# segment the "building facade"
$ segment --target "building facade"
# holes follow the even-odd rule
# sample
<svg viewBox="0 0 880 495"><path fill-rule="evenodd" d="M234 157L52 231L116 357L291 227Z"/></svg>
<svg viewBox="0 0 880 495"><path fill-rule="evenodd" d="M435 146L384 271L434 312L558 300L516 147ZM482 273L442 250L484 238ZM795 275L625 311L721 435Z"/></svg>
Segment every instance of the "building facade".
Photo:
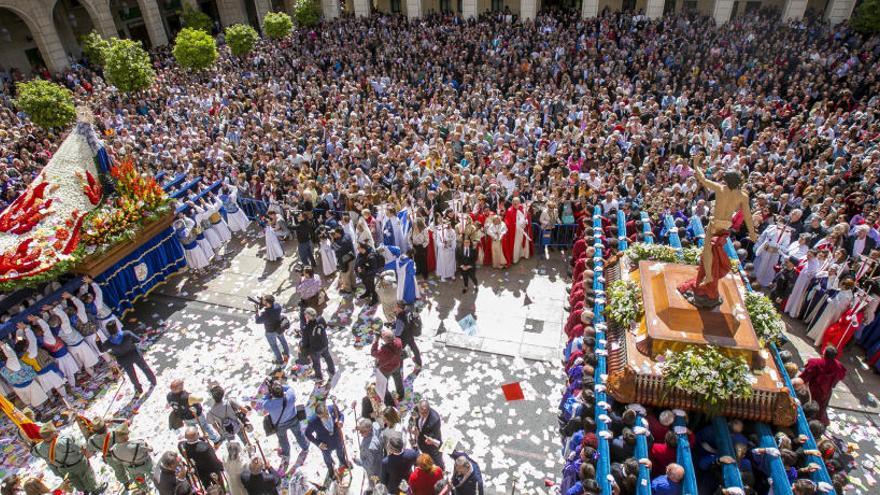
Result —
<svg viewBox="0 0 880 495"><path fill-rule="evenodd" d="M266 13L272 11L290 11L294 0L0 0L0 66L4 69L16 68L26 73L43 65L53 72L64 68L81 54L79 42L81 36L93 30L105 37L121 37L139 40L147 47L166 45L181 28L180 12L186 6L202 11L213 19L217 29L236 23L247 23L259 28ZM616 10L642 11L652 19L667 13L686 10L712 16L719 24L753 10L772 8L780 12L784 19L801 19L807 10L823 14L829 22L836 24L850 17L857 0L516 0L320 0L324 18L334 18L342 13L365 16L375 12L396 13L415 19L432 12L456 13L468 18L490 11L508 10L524 19L531 19L543 8L564 8L577 10L585 17L596 16L605 9Z"/></svg>

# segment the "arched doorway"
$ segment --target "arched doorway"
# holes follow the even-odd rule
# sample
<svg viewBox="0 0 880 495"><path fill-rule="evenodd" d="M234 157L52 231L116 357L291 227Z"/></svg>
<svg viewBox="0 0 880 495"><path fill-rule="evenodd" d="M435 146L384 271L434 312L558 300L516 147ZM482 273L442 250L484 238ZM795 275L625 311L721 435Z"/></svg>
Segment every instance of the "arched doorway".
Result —
<svg viewBox="0 0 880 495"><path fill-rule="evenodd" d="M81 55L80 38L94 29L94 24L85 6L79 0L57 0L54 7L52 15L55 28L58 34L66 53L70 59L79 59Z"/></svg>
<svg viewBox="0 0 880 495"><path fill-rule="evenodd" d="M7 8L0 7L0 61L4 70L17 71L26 76L36 69L43 68L47 65L35 38L26 20L17 13Z"/></svg>

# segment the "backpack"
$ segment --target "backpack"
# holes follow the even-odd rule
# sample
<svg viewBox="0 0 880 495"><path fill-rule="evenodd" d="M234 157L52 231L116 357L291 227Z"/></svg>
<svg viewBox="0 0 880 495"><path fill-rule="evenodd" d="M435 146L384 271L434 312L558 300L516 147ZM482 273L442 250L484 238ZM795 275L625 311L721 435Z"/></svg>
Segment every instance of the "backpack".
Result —
<svg viewBox="0 0 880 495"><path fill-rule="evenodd" d="M422 321L419 315L415 313L411 313L408 319L407 324L408 328L413 336L416 337L421 336L422 332Z"/></svg>

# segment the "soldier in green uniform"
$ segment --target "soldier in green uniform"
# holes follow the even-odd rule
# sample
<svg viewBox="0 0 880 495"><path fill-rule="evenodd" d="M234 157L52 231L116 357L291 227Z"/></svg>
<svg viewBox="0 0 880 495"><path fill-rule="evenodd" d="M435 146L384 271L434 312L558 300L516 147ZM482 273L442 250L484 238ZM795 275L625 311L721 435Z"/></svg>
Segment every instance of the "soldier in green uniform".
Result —
<svg viewBox="0 0 880 495"><path fill-rule="evenodd" d="M150 453L152 449L142 440L131 440L129 436L129 429L127 424L123 423L116 428L114 433L118 442L111 448L110 457L123 466L130 481L136 488L145 489L152 478L153 465Z"/></svg>
<svg viewBox="0 0 880 495"><path fill-rule="evenodd" d="M119 442L115 432L109 431L103 419L99 418L92 423L91 432L86 441L86 449L92 454L100 454L102 459L113 471L116 478L123 487L127 486L129 482L129 478L124 467L109 454L113 446Z"/></svg>
<svg viewBox="0 0 880 495"><path fill-rule="evenodd" d="M67 479L74 488L89 495L95 495L103 493L106 488L106 483L99 486L96 482L95 475L84 453L84 448L67 435L59 435L54 425L50 422L42 425L40 429L40 435L43 441L32 448L32 454L46 461L52 471L62 478Z"/></svg>

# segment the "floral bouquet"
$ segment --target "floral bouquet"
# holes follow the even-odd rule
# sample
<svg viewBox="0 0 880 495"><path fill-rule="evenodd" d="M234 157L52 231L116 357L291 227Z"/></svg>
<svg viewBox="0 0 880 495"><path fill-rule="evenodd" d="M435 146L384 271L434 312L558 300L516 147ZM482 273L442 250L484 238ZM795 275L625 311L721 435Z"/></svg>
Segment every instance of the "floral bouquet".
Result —
<svg viewBox="0 0 880 495"><path fill-rule="evenodd" d="M725 355L716 346L689 346L682 351L675 352L667 351L661 366L663 378L667 386L694 395L704 409L716 412L720 411L728 400L735 398L748 398L753 394L752 385L756 380L745 360L741 357L732 358Z"/></svg>
<svg viewBox="0 0 880 495"><path fill-rule="evenodd" d="M772 343L779 344L783 339L784 322L771 301L767 296L757 292L747 292L745 295L745 305L754 329L760 341L762 346Z"/></svg>
<svg viewBox="0 0 880 495"><path fill-rule="evenodd" d="M634 323L640 320L644 314L644 309L642 297L639 286L635 282L624 280L617 280L609 285L607 292L608 296L608 304L606 309L607 317L617 324L625 328L629 328Z"/></svg>

